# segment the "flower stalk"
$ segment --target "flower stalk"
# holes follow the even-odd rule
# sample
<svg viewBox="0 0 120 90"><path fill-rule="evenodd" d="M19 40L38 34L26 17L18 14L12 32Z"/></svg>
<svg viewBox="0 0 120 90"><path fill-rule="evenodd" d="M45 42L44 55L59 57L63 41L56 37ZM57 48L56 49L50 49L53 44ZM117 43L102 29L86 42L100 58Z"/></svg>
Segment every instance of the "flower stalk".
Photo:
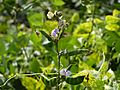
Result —
<svg viewBox="0 0 120 90"><path fill-rule="evenodd" d="M64 32L64 28L66 27L66 20L62 20L62 16L61 12L56 12L56 11L53 13L49 11L47 15L48 18L51 19L58 21L58 27L53 30L52 29L51 36L51 37L53 41L55 44L55 46L57 54L57 58L58 68L57 67L58 71L58 80L57 78L58 82L57 80L57 87L56 85L57 90L60 90L60 63L61 65L60 60L61 55L60 55L58 47L58 43Z"/></svg>
<svg viewBox="0 0 120 90"><path fill-rule="evenodd" d="M57 86L57 90L60 90L60 85L59 87L60 81L60 57L58 47L58 41L55 43L56 47L57 56L58 64L58 81Z"/></svg>

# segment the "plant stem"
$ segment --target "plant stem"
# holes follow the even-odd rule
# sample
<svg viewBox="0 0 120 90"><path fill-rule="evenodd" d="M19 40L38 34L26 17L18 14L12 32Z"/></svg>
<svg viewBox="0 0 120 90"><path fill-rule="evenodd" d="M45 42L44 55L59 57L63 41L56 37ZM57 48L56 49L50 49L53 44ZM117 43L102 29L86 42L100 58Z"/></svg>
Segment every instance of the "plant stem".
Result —
<svg viewBox="0 0 120 90"><path fill-rule="evenodd" d="M57 56L58 64L58 81L57 86L57 90L60 90L59 84L60 82L60 57L58 47L58 42L57 40L56 45Z"/></svg>
<svg viewBox="0 0 120 90"><path fill-rule="evenodd" d="M17 76L18 75L15 75L5 81L1 86L0 84L0 88L5 86L9 81Z"/></svg>
<svg viewBox="0 0 120 90"><path fill-rule="evenodd" d="M29 59L29 55L27 53L26 49L23 47L24 54L27 59L28 61Z"/></svg>

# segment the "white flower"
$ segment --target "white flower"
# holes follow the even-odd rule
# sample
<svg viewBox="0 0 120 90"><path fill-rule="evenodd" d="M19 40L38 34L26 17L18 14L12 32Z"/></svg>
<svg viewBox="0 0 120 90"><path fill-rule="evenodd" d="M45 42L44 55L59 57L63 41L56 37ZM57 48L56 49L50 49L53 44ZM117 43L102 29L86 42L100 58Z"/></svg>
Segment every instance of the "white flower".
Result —
<svg viewBox="0 0 120 90"><path fill-rule="evenodd" d="M50 10L47 15L48 19L52 19L54 15Z"/></svg>
<svg viewBox="0 0 120 90"><path fill-rule="evenodd" d="M69 70L65 69L62 69L60 72L61 75L66 76L70 76L72 74Z"/></svg>

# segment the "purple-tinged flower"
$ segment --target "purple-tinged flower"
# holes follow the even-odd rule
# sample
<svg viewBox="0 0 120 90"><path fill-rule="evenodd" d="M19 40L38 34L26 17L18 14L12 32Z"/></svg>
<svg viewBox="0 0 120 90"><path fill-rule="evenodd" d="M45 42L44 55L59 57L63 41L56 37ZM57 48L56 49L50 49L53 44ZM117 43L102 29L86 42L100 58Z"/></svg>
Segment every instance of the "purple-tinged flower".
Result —
<svg viewBox="0 0 120 90"><path fill-rule="evenodd" d="M53 37L57 37L59 32L59 29L54 29L53 31L52 29L51 36Z"/></svg>
<svg viewBox="0 0 120 90"><path fill-rule="evenodd" d="M62 69L60 72L61 75L66 76L70 76L72 74L69 70L65 69Z"/></svg>

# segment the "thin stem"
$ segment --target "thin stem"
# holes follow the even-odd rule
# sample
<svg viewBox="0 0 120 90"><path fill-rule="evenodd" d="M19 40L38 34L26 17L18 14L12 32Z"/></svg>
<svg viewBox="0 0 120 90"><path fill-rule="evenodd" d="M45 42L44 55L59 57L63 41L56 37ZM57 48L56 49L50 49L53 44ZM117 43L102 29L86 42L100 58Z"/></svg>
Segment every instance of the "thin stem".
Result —
<svg viewBox="0 0 120 90"><path fill-rule="evenodd" d="M42 77L43 73L32 73L28 74L30 73L26 74L22 73L20 74L16 74L10 78L5 81L1 86L0 84L0 88L5 86L10 80L16 77L27 76L34 76L41 75ZM57 75L57 73L49 73L49 75Z"/></svg>
<svg viewBox="0 0 120 90"><path fill-rule="evenodd" d="M56 42L56 49L57 53L58 65L58 81L57 86L57 90L60 90L59 84L60 82L60 57L58 47L58 42Z"/></svg>
<svg viewBox="0 0 120 90"><path fill-rule="evenodd" d="M99 73L103 67L105 60L105 56L104 51L102 55L103 55L103 60L101 65L98 71Z"/></svg>
<svg viewBox="0 0 120 90"><path fill-rule="evenodd" d="M29 56L28 55L25 48L23 46L24 55L26 56L27 60L29 60Z"/></svg>
<svg viewBox="0 0 120 90"><path fill-rule="evenodd" d="M34 76L44 74L42 73L29 73L31 74L27 73L29 74L19 74L21 77L22 75L25 76L23 75L28 76Z"/></svg>
<svg viewBox="0 0 120 90"><path fill-rule="evenodd" d="M14 76L8 79L1 85L0 86L1 87L5 86L9 81L17 76L18 75L14 75Z"/></svg>

